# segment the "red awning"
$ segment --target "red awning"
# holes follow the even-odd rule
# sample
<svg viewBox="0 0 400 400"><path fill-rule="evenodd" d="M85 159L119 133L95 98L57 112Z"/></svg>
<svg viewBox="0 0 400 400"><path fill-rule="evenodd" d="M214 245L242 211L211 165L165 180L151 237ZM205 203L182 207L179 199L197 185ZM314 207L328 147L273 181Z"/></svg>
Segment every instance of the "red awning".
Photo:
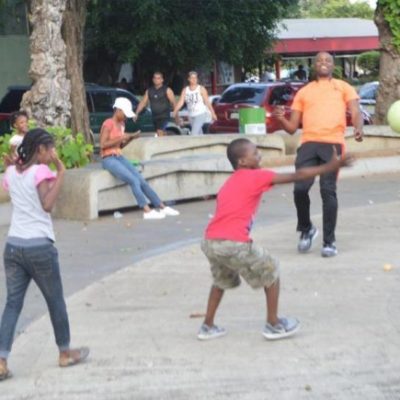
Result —
<svg viewBox="0 0 400 400"><path fill-rule="evenodd" d="M320 51L328 51L336 54L341 53L348 53L346 54L356 53L379 49L379 38L375 36L369 37L349 37L327 38L314 38L292 39L281 39L274 47L273 52L283 56L288 55L313 55Z"/></svg>

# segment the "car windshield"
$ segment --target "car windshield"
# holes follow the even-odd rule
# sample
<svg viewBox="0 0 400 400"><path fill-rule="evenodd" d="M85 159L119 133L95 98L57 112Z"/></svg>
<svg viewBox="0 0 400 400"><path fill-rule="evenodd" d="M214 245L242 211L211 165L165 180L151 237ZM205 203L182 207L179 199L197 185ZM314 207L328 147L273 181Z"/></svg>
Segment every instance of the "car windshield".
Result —
<svg viewBox="0 0 400 400"><path fill-rule="evenodd" d="M260 105L265 97L266 87L255 86L253 87L244 87L240 86L231 88L224 92L219 101L219 103L244 103Z"/></svg>
<svg viewBox="0 0 400 400"><path fill-rule="evenodd" d="M376 94L378 87L378 85L369 85L361 88L360 89L359 94L362 100L363 99L371 99L371 100L376 98Z"/></svg>

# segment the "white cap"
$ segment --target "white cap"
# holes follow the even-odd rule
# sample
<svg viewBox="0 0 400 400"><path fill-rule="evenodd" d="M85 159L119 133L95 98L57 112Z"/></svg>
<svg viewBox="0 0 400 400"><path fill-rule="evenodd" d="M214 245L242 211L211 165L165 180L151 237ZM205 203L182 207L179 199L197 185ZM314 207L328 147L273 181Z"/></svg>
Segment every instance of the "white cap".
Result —
<svg viewBox="0 0 400 400"><path fill-rule="evenodd" d="M113 106L114 110L116 108L121 110L127 118L132 118L136 115L135 114L132 109L132 105L129 99L122 97L117 97Z"/></svg>

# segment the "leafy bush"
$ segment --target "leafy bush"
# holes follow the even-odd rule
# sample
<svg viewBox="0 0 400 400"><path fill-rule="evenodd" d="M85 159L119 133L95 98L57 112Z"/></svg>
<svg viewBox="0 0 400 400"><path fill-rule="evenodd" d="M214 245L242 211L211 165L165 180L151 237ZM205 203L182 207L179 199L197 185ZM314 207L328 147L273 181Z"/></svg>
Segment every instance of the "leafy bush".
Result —
<svg viewBox="0 0 400 400"><path fill-rule="evenodd" d="M5 170L4 159L3 160L4 155L9 155L11 152L11 147L9 143L10 139L12 135L10 134L6 134L1 136L0 137L0 172L2 172Z"/></svg>
<svg viewBox="0 0 400 400"><path fill-rule="evenodd" d="M93 144L86 144L83 134L79 132L75 137L69 128L57 127L49 127L45 129L54 136L57 153L67 169L83 167L90 162L90 158L93 153Z"/></svg>
<svg viewBox="0 0 400 400"><path fill-rule="evenodd" d="M57 127L47 127L46 130L54 137L57 153L67 169L77 168L85 166L90 162L93 151L93 144L86 144L83 134L79 133L75 136L74 136L69 128ZM11 153L11 148L9 142L14 132L1 136L0 137L0 155L9 154ZM0 157L0 172L4 172L4 164L3 157ZM29 128L32 129L36 127L35 122L29 121Z"/></svg>
<svg viewBox="0 0 400 400"><path fill-rule="evenodd" d="M357 65L369 74L374 75L378 75L379 71L379 67L380 53L377 51L368 51L370 52L365 52L361 54L357 57Z"/></svg>

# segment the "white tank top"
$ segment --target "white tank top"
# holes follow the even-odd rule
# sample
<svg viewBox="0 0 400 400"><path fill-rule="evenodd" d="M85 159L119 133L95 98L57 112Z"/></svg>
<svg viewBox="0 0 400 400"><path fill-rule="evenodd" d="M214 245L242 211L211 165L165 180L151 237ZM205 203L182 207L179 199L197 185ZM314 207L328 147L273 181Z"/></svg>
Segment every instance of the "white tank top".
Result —
<svg viewBox="0 0 400 400"><path fill-rule="evenodd" d="M47 238L54 241L55 239L52 222L50 214L44 211L40 200L37 188L39 182L45 178L54 176L47 166L43 165L33 165L25 171L21 173L17 171L15 166L8 167L5 174L5 183L10 195L13 208L10 228L7 236L25 239Z"/></svg>
<svg viewBox="0 0 400 400"><path fill-rule="evenodd" d="M205 104L200 90L201 86L199 85L193 90L192 91L188 85L185 89L185 100L189 114L190 117L194 117L202 114L206 112L207 108Z"/></svg>

